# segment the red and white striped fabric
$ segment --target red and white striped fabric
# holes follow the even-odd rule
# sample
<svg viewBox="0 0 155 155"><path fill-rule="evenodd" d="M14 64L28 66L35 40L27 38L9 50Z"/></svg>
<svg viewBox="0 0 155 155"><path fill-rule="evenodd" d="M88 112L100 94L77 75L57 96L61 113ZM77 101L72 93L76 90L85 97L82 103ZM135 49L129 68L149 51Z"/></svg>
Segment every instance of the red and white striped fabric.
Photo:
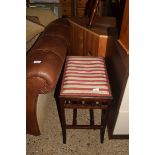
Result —
<svg viewBox="0 0 155 155"><path fill-rule="evenodd" d="M102 57L74 56L68 56L66 60L65 68L63 78L60 95L63 96L81 96L81 97L85 96L89 97L90 96L97 96L110 97L111 99L111 94L109 82L106 69L105 63L103 58Z"/></svg>

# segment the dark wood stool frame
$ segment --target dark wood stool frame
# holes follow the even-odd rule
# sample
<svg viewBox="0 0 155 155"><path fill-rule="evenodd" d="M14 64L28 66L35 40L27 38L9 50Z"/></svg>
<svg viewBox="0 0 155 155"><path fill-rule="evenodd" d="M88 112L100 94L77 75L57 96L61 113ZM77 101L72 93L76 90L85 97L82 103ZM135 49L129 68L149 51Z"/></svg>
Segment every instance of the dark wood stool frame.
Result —
<svg viewBox="0 0 155 155"><path fill-rule="evenodd" d="M111 100L103 98L104 97L79 97L81 96L75 98L71 97L58 96L57 105L60 121L62 129L63 141L64 144L66 144L66 129L100 129L100 142L103 143L104 139L105 130L107 122L109 108L110 106L110 102ZM89 109L90 113L90 125L77 125L77 109ZM66 124L65 113L65 109L73 109L73 121L72 125ZM99 125L94 125L94 113L93 109L101 109L101 124ZM86 103L83 103L84 102Z"/></svg>

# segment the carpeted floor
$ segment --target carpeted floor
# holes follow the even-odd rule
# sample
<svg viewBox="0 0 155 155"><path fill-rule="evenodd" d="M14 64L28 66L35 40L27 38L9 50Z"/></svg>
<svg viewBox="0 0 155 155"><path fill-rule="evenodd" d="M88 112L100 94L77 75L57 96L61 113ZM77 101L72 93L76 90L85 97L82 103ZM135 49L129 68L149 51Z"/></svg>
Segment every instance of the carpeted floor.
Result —
<svg viewBox="0 0 155 155"><path fill-rule="evenodd" d="M99 130L83 130L85 129L79 130L80 129L74 130L67 130L67 144L63 144L62 141L62 136L60 124L56 107L55 101L53 97L53 93L51 93L51 97L48 98L49 107L48 116L46 120L45 125L44 131L41 136L37 136L27 135L27 145L26 147L27 151L27 155L128 155L129 153L128 148L128 144L129 140L109 140L108 136L107 131L106 131L104 143L102 145L100 142L100 134ZM84 110L82 111L78 111L78 123L89 123L88 112L89 111ZM72 118L72 111L68 110L67 111L67 120L68 122L72 121L68 118ZM99 123L98 118L100 113L101 112L96 110L95 113L95 117L96 123Z"/></svg>

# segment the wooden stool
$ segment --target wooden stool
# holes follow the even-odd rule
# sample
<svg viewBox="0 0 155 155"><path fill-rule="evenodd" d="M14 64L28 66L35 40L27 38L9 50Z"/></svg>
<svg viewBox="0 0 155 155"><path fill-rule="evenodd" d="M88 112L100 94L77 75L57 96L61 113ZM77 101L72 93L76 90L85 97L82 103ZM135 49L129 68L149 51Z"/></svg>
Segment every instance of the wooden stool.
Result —
<svg viewBox="0 0 155 155"><path fill-rule="evenodd" d="M63 138L63 143L66 143L66 129L100 129L100 139L101 143L103 143L106 124L107 124L107 119L110 102L112 98L109 82L107 73L104 59L101 57L79 56L68 56L66 60L65 68L64 69L63 78L61 84L61 89L58 97L57 104L62 130ZM77 109L89 109L90 111L90 125L77 125ZM71 124L66 124L65 113L65 109L68 108L73 109L73 123ZM94 114L93 109L101 109L101 124L99 125L94 125Z"/></svg>

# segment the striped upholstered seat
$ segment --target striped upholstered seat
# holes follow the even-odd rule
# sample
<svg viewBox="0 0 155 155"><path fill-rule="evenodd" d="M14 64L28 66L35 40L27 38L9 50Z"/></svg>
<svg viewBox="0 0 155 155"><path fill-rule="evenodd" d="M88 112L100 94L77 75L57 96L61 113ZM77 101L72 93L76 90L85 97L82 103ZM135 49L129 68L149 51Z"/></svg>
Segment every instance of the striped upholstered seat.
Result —
<svg viewBox="0 0 155 155"><path fill-rule="evenodd" d="M74 97L79 96L84 97L82 96L92 97L101 96L99 97L111 98L111 92L108 78L105 63L104 58L100 57L80 56L68 56L66 60L65 68L62 82L60 95L63 96L72 96Z"/></svg>

